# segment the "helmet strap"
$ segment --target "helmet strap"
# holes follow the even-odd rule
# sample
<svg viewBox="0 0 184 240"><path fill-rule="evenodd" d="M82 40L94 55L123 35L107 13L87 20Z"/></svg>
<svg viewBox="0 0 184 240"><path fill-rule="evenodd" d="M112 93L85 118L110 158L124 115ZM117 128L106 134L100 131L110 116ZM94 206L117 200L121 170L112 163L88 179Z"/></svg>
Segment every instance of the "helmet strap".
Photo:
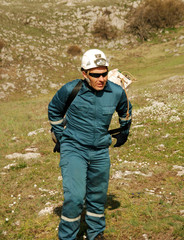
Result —
<svg viewBox="0 0 184 240"><path fill-rule="evenodd" d="M90 82L89 78L85 78L85 79L90 86L91 86L91 82Z"/></svg>
<svg viewBox="0 0 184 240"><path fill-rule="evenodd" d="M86 80L91 87L91 82L89 78L87 77ZM89 69L86 73L87 76L89 75Z"/></svg>

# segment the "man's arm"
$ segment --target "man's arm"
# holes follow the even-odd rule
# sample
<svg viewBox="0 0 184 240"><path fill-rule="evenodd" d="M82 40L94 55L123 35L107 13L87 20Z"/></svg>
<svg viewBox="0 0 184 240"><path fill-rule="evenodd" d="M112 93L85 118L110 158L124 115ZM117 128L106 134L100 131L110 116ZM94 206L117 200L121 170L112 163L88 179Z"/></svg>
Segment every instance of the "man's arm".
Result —
<svg viewBox="0 0 184 240"><path fill-rule="evenodd" d="M112 137L116 138L117 140L116 145L115 143L114 147L118 147L122 145L127 141L131 124L132 118L132 106L130 102L127 98L127 96L124 90L123 91L121 97L116 109L117 112L119 117L120 128L123 128L120 133L112 135Z"/></svg>
<svg viewBox="0 0 184 240"><path fill-rule="evenodd" d="M61 142L62 135L64 128L64 124L63 119L64 121L64 117L65 111L64 113L65 106L68 96L68 92L65 84L61 89L57 91L57 92L51 101L48 106L48 116L50 123L52 127L52 131L53 131L55 136L56 136L57 141Z"/></svg>

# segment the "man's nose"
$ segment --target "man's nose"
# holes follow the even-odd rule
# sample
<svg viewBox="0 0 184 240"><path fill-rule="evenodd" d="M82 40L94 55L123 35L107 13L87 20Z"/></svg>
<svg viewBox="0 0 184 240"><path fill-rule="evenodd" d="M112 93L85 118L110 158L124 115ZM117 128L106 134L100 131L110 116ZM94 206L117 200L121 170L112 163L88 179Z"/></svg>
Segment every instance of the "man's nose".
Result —
<svg viewBox="0 0 184 240"><path fill-rule="evenodd" d="M101 75L100 75L99 79L100 81L104 81L105 78Z"/></svg>

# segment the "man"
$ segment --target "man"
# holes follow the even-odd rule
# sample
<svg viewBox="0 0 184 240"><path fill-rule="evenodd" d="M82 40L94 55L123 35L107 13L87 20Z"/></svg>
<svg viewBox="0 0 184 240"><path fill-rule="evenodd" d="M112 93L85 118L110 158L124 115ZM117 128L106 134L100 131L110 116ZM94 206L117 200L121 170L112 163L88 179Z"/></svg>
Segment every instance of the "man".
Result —
<svg viewBox="0 0 184 240"><path fill-rule="evenodd" d="M61 219L59 226L59 239L64 240L75 240L80 226L80 217L85 202L86 214L85 220L88 226L87 233L88 240L105 239L103 235L105 227L104 205L106 201L109 177L110 161L108 148L112 141L108 130L114 110L118 112L120 126L126 128L115 136L117 140L115 147L119 147L125 143L127 139L131 122L131 104L127 100L126 94L122 88L108 80L108 63L105 54L101 51L97 49L91 49L84 53L82 60L81 69L84 79L80 90L68 109L66 115L66 124L65 129L63 124L64 114L64 108L68 97L76 85L81 80L77 79L67 83L56 93L49 105L48 110L49 119L55 135L60 144L60 164L63 180L64 200Z"/></svg>

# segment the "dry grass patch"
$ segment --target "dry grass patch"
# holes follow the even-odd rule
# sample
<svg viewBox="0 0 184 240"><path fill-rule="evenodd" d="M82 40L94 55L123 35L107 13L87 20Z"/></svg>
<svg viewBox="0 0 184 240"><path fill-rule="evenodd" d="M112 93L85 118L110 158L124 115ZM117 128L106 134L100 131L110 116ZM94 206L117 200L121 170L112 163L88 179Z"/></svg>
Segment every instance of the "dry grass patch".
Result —
<svg viewBox="0 0 184 240"><path fill-rule="evenodd" d="M159 29L162 28L172 28L174 27L183 20L184 12L184 2L181 0L154 0L156 1L148 0L144 0L137 8L132 10L128 15L129 23L127 27L128 31L136 35L142 40L147 40L154 31Z"/></svg>

